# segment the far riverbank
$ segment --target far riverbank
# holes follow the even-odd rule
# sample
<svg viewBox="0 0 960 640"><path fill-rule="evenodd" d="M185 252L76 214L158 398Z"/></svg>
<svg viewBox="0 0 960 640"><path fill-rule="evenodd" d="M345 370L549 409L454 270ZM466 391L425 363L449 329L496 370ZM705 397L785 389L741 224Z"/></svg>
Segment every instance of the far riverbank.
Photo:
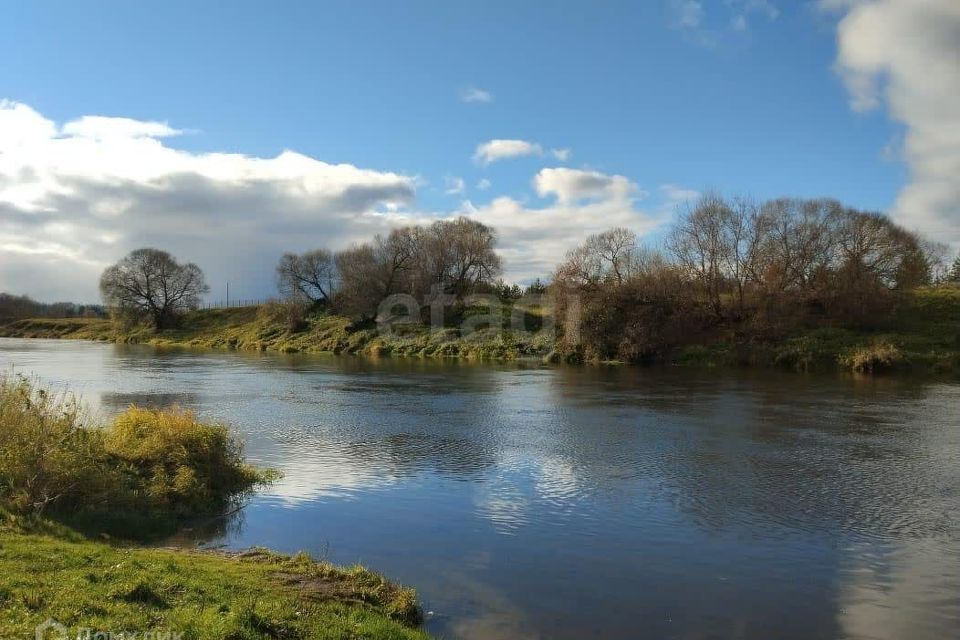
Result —
<svg viewBox="0 0 960 640"><path fill-rule="evenodd" d="M321 353L505 361L531 359L552 362L582 362L579 354L560 345L551 334L482 329L467 334L454 327L437 329L416 325L386 334L373 327L355 326L349 318L321 313L310 317L300 326L292 329L265 306L227 309L199 310L184 315L178 328L156 332L146 327L122 328L107 319L22 319L0 324L0 337L78 339L124 343L297 353ZM729 328L672 349L662 364L696 367L774 367L796 370L850 370L868 373L921 371L950 374L960 372L960 288L924 288L908 294L889 326L872 332L841 327L823 327L800 330L783 337L760 339Z"/></svg>

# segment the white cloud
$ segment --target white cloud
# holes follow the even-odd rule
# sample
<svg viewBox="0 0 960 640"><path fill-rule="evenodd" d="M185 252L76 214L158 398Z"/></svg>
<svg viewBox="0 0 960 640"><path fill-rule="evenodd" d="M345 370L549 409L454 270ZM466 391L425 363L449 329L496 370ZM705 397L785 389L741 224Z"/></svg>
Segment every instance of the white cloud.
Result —
<svg viewBox="0 0 960 640"><path fill-rule="evenodd" d="M47 299L96 300L96 283L102 269L135 247L154 244L203 266L213 287L227 280L246 282L251 296L272 290L272 268L280 252L321 245L342 246L411 219L403 212L415 197L415 178L394 173L368 170L345 164L329 164L288 150L271 159L220 153L192 153L171 148L159 138L176 132L165 124L118 118L80 118L61 128L25 104L0 102L0 265L0 289Z"/></svg>
<svg viewBox="0 0 960 640"><path fill-rule="evenodd" d="M699 191L683 187L673 184L662 184L659 188L664 199L670 203L680 204L698 199L701 195Z"/></svg>
<svg viewBox="0 0 960 640"><path fill-rule="evenodd" d="M467 188L464 180L462 177L448 176L445 179L446 188L444 192L447 195L452 195L463 194Z"/></svg>
<svg viewBox="0 0 960 640"><path fill-rule="evenodd" d="M541 170L534 179L534 185L541 196L553 195L557 200L542 207L532 207L510 197L498 197L486 205L477 207L467 201L461 212L497 229L500 239L499 248L508 267L509 277L517 279L528 279L549 274L568 250L579 244L588 235L601 232L615 226L629 227L642 236L665 222L669 217L661 213L650 214L638 208L635 201L644 194L638 186L622 176L611 176L595 172L557 168Z"/></svg>
<svg viewBox="0 0 960 640"><path fill-rule="evenodd" d="M289 150L270 158L224 153L195 153L172 148L164 137L177 130L169 126L124 119L77 118L73 127L62 127L26 105L3 101L0 112L0 291L27 293L43 300L92 301L98 299L97 282L102 269L138 246L156 246L202 266L213 289L219 292L228 281L235 297L263 297L274 293L273 270L280 253L324 246L337 249L403 224L427 223L438 218L466 214L496 227L510 280L547 275L566 252L586 236L619 224L644 233L664 221L661 212L646 214L635 203L644 193L626 177L584 170L551 168L540 171L532 183L540 196L554 199L539 207L505 196L480 207L466 201L459 210L430 215L413 209L416 189L426 183L419 177L325 162ZM451 175L445 187L450 190L466 189L465 181ZM496 145L489 150L489 158L511 157ZM490 189L492 183L481 179L476 189ZM541 155L538 144L523 148Z"/></svg>
<svg viewBox="0 0 960 640"><path fill-rule="evenodd" d="M490 189L493 183L488 179L484 178L477 182L476 187L477 190L484 191Z"/></svg>
<svg viewBox="0 0 960 640"><path fill-rule="evenodd" d="M922 231L939 240L960 244L960 78L960 2L952 0L822 0L821 7L843 11L837 28L838 48L836 67L851 95L851 107L860 112L884 106L891 117L906 126L901 153L911 170L910 181L899 194L890 213L903 225Z"/></svg>
<svg viewBox="0 0 960 640"><path fill-rule="evenodd" d="M572 154L572 150L569 148L555 148L551 149L551 153L554 158L562 162L566 161L570 158Z"/></svg>
<svg viewBox="0 0 960 640"><path fill-rule="evenodd" d="M469 103L489 103L493 101L493 95L487 91L474 86L469 86L462 89L459 93L459 97L462 102Z"/></svg>
<svg viewBox="0 0 960 640"><path fill-rule="evenodd" d="M37 112L27 105L6 100L0 100L0 143L8 153L13 151L20 147L51 138L57 134L57 129L54 123L41 117Z"/></svg>
<svg viewBox="0 0 960 640"><path fill-rule="evenodd" d="M67 136L71 136L98 139L117 138L136 138L145 137L154 138L174 136L182 134L184 132L171 128L166 122L142 121L120 117L86 116L66 123L62 129L62 133Z"/></svg>
<svg viewBox="0 0 960 640"><path fill-rule="evenodd" d="M622 175L608 175L593 171L564 168L544 168L533 178L533 185L538 195L544 197L553 194L560 203L569 203L589 199L625 199L629 196L640 194L637 186Z"/></svg>
<svg viewBox="0 0 960 640"><path fill-rule="evenodd" d="M543 149L539 144L517 139L494 139L477 146L473 158L478 164L487 165L500 160L531 155L543 156Z"/></svg>

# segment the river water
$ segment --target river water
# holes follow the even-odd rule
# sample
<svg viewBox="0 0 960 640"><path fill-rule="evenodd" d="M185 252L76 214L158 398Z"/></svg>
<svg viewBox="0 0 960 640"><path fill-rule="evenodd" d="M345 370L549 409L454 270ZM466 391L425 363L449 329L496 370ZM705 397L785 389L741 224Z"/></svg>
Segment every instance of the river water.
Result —
<svg viewBox="0 0 960 640"><path fill-rule="evenodd" d="M0 339L0 369L32 375L47 385L80 393L93 412L108 417L132 403L193 408L203 417L229 423L244 442L251 461L281 469L284 479L260 493L234 518L183 533L175 543L236 548L260 545L288 552L303 550L340 564L360 562L416 588L430 616L427 629L446 638L821 638L922 639L956 637L960 627L960 384L928 379L587 367L579 368L178 350L65 341Z"/></svg>

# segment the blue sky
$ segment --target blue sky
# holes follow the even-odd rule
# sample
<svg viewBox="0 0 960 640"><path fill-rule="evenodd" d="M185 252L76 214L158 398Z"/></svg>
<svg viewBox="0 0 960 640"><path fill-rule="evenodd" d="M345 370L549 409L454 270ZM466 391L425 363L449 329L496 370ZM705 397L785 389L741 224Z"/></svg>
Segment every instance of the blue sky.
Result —
<svg viewBox="0 0 960 640"><path fill-rule="evenodd" d="M658 2L327 2L323 3L53 2L6 2L0 28L0 100L24 105L58 127L86 115L109 116L170 125L178 134L154 138L168 148L197 154L224 152L269 159L289 149L317 161L410 178L414 194L384 208L383 201L363 213L405 212L414 219L482 209L498 198L539 210L563 198L561 187L537 189L532 181L539 171L553 167L626 178L633 189L620 203L646 217L638 229L655 237L677 190L717 189L756 196L832 196L859 208L889 210L910 179L910 165L898 150L912 122L885 109L853 110L849 78L838 72L838 21L857 10L856 4L752 0L668 1ZM527 141L541 152L484 164L474 158L478 145L496 139ZM521 246L513 246L511 255L519 258L516 280L544 271L546 256L523 262ZM355 238L321 227L313 244L322 244L326 233L336 245ZM141 241L135 229L111 245L121 252ZM276 259L280 244L258 253L257 264ZM464 101L469 90L487 94L488 100ZM258 278L248 294L262 293L268 279ZM0 288L11 287L13 278L0 276ZM217 279L232 277L221 267L215 267ZM570 150L563 160L550 150ZM53 288L40 297L65 294ZM143 242L159 237L145 230Z"/></svg>

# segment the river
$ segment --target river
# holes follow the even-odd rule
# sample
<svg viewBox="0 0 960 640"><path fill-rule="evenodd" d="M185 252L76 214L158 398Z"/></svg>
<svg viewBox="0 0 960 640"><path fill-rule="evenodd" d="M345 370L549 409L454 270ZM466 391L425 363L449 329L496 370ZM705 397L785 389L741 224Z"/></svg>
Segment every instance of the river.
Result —
<svg viewBox="0 0 960 640"><path fill-rule="evenodd" d="M204 418L228 423L245 442L250 460L283 471L283 480L256 495L230 520L185 532L169 543L237 548L260 545L288 552L305 550L339 564L362 563L416 589L430 614L426 629L447 638L861 638L917 640L954 637L960 627L960 385L943 380L754 372L479 364L433 361L199 351L65 341L0 339L0 369L31 375L50 387L75 391L103 419L133 403L192 407Z"/></svg>

